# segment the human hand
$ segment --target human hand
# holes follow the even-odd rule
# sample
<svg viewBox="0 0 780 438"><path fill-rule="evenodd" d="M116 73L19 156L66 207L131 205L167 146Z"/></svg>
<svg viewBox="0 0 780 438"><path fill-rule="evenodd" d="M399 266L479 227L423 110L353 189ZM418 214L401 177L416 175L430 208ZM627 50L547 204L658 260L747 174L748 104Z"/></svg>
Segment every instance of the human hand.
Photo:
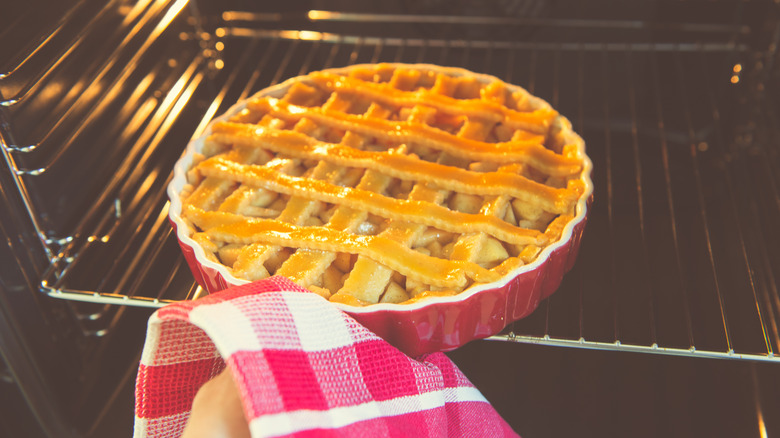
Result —
<svg viewBox="0 0 780 438"><path fill-rule="evenodd" d="M250 438L250 433L237 385L234 382L232 372L227 368L218 375L204 384L198 391L194 399L190 416L181 438Z"/></svg>

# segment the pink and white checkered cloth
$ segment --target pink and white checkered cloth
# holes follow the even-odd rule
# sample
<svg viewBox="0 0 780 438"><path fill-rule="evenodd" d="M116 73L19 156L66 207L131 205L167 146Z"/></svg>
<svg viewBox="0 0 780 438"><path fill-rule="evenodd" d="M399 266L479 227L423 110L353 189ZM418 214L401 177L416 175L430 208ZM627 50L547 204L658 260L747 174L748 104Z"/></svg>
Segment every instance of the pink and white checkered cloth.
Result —
<svg viewBox="0 0 780 438"><path fill-rule="evenodd" d="M229 366L239 388L252 437L369 436L403 437L486 436L494 437L517 436L482 395L444 354L436 353L413 359L403 354L317 295L309 292L281 277L267 279L207 296L199 300L169 305L157 311L150 319L137 379L134 437L180 437L188 418L194 395L204 383Z"/></svg>

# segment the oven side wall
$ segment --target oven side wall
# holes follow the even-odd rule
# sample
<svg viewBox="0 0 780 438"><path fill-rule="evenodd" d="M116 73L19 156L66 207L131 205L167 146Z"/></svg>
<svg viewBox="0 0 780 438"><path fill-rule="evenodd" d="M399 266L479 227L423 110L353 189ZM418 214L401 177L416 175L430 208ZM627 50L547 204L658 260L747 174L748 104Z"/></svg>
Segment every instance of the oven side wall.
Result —
<svg viewBox="0 0 780 438"><path fill-rule="evenodd" d="M46 299L38 290L37 280L45 266L46 257L42 243L37 237L17 189L10 165L0 166L0 233L2 240L0 247L0 347L0 404L5 407L0 411L0 436L38 436L67 437L74 435L63 420L62 403L64 394L75 390L75 371L78 365L69 314L63 303ZM0 140L6 162L10 158L5 147L10 142L8 130L0 129Z"/></svg>

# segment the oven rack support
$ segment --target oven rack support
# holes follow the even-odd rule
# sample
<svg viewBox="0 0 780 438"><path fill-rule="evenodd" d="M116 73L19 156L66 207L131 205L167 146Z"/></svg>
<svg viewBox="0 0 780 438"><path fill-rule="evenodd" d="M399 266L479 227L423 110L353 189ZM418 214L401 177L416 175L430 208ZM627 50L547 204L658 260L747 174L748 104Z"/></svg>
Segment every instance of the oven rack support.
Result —
<svg viewBox="0 0 780 438"><path fill-rule="evenodd" d="M346 63L391 61L441 63L481 70L526 87L568 113L595 153L599 183L595 208L578 265L558 292L530 318L511 325L506 333L489 339L546 345L711 358L778 362L778 312L776 233L767 230L767 222L778 216L777 147L780 136L775 125L777 113L765 90L772 75L779 32L764 50L756 50L751 27L737 23L663 25L633 20L572 21L530 17L514 18L345 13L317 10L298 17L224 10L209 29L194 1L153 2L124 16L121 42L108 60L121 58L123 51L139 47L124 70L105 63L84 70L94 72L89 87L107 83L103 97L120 93L122 83L136 84L135 107L123 120L136 123L141 135L127 137L127 148L137 159L118 160L122 180L115 179L95 197L89 214L64 235L46 229L37 199L29 188L77 146L83 133L97 124L108 103L83 102L84 123L69 126L70 110L61 110L50 131L27 143L17 143L13 124L3 124L3 152L50 262L41 273L40 290L48 296L69 301L83 321L109 320L119 306L156 307L203 294L202 288L185 280L187 268L181 257L168 262L175 239L166 222L165 178L156 178L141 200L135 194L158 172L151 157L173 136L180 147L230 102L293 75ZM4 114L24 115L27 97L48 84L90 38L91 24L67 37L63 19L39 43L0 77L0 86L10 81L51 47L59 48L57 61L38 67L39 74L2 103ZM341 26L396 23L416 25L493 26L534 30L524 39L435 38L425 35L370 35L340 31ZM586 32L608 29L633 40L545 40L545 31L569 27ZM673 237L666 246L672 275L661 284L651 284L659 268L650 266L659 250L653 246L658 227ZM108 280L96 283L81 280L78 273L104 249L123 264L109 264ZM764 114L746 122L723 110L724 95L754 99ZM187 50L156 62L140 59L173 32L184 28L176 37ZM621 276L622 234L639 244L630 257L636 279ZM151 73L169 70L169 78L154 91L136 76L144 67ZM730 235L737 257L731 257L718 240L728 225L736 225L737 235ZM690 71L719 72L706 80L703 90L691 91ZM123 248L113 243L125 227L145 230ZM708 323L698 327L693 302L696 298L707 302L712 313L700 318ZM676 316L674 342L663 342L665 313ZM722 181L727 197L715 200L705 189L715 179ZM750 307L750 335L732 333ZM645 316L638 328L628 327L622 309ZM681 231L697 225L700 241L687 245ZM680 40L662 41L645 36L659 31L679 33ZM192 122L185 137L173 132L186 113ZM592 313L610 328L588 333ZM648 179L660 185L661 201L649 197ZM111 1L87 23L117 11ZM100 336L109 328L85 324L85 333ZM675 297L657 297L667 283L674 283ZM39 163L33 156L44 147L56 152ZM702 330L718 332L705 345L698 345ZM704 265L691 263L685 257L691 253L703 254ZM46 141L62 129L65 142ZM86 3L82 0L65 14L75 15ZM690 285L702 276L704 293ZM561 308L564 316L574 316L558 327ZM677 310L668 313L660 302L674 305ZM637 304L620 295L630 290ZM614 83L598 72L613 72ZM620 229L622 220L631 222L631 229ZM592 272L602 273L607 280L595 280ZM682 179L696 189L680 189ZM674 87L675 93L663 93L661 87ZM661 205L660 219L650 209ZM123 192L117 182L135 188ZM160 277L155 263L166 267ZM741 348L744 337L751 348ZM29 168L16 163L29 160Z"/></svg>

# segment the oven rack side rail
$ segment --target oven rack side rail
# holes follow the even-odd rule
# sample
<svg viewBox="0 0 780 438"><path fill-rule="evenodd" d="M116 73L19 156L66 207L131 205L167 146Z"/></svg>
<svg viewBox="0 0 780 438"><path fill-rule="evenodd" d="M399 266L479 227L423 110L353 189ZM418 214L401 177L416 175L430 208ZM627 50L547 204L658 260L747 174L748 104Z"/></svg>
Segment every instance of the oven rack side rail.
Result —
<svg viewBox="0 0 780 438"><path fill-rule="evenodd" d="M775 362L780 363L780 357L772 353L761 354L753 353L738 353L733 350L723 351L701 350L693 346L686 348L662 347L656 344L648 345L641 345L626 343L620 341L608 342L595 340L556 338L549 335L539 336L519 335L512 332L505 334L495 335L484 339L489 341L512 342L561 347L654 354L684 357L691 357L715 359L731 359L764 362ZM92 303L114 305L127 305L157 309L181 301L177 300L143 297L131 297L127 295L86 291L54 289L42 285L41 290L51 297L60 299ZM197 285L192 297L204 296L205 292Z"/></svg>
<svg viewBox="0 0 780 438"><path fill-rule="evenodd" d="M744 60L744 71L738 71L735 63L729 75L736 87L740 81L764 87L767 69L757 68L748 44L740 42L746 31L743 27L723 26L713 30L729 37L717 42L681 42L584 43L528 41L524 42L465 39L406 38L344 34L320 30L304 30L266 29L267 16L245 16L234 11L222 13L222 22L211 35L199 29L197 13L193 13L191 23L198 31L191 33L193 39L203 43L201 52L195 54L175 72L176 84L167 94L158 97L160 103L148 111L158 110L155 124L146 125L148 136L136 140L140 144L160 144L183 109L193 107L193 95L215 82L221 85L209 94L217 96L196 113L202 116L193 132L201 131L206 122L223 107L228 95L246 96L255 88L275 83L289 75L332 66L337 63L390 61L450 63L466 67L478 62L495 75L511 81L529 84L556 106L569 102L575 126L602 134L609 145L610 131L617 129L627 139L634 156L633 171L627 178L636 180L634 191L640 194L646 189L640 180L650 171L643 169L640 154L648 140L636 137L644 132L661 150L665 167L658 170L666 179L671 228L681 227L674 213L678 195L673 191L668 160L670 155L679 153L669 149L693 147L687 159L690 166L709 166L705 153L720 147L722 156L731 155L730 146L716 126L729 124L716 119L714 134L698 132L700 115L682 114L690 120L673 132L661 123L651 129L638 120L636 102L629 106L634 113L628 120L618 120L618 110L610 107L610 99L604 99L598 109L603 115L594 118L585 108L585 77L592 78L585 61L599 63L606 69L616 62L629 71L635 71L662 58L679 64L681 59L694 58L698 69L705 70L711 61L707 54ZM51 254L50 264L42 275L41 291L54 298L99 305L97 312L90 306L77 312L85 320L109 319L113 305L157 308L171 302L200 296L204 291L191 282L173 298L168 298L170 286L187 268L181 257L172 263L169 272L151 293L143 287L153 262L165 259L175 240L166 222L167 208L164 190L151 194L149 201L135 204L134 211L126 211L130 203L103 195L99 211L107 225L92 232L88 229L76 233L81 247L73 246L74 236L58 237L54 242L43 230L39 234ZM765 344L765 352L746 352L734 347L728 299L723 297L720 289L727 289L716 268L721 262L709 231L703 247L708 248L712 271L709 283L715 283L716 317L723 321L717 329L723 332L726 348L699 347L692 342L687 346L669 346L655 339L658 330L652 323L648 330L651 334L649 342L642 343L622 338L619 329L605 336L562 336L549 329L550 304L536 311L546 317L541 319L544 330L523 330L522 323L513 325L506 334L491 338L500 340L586 348L719 358L776 361L775 351L778 345L777 314L780 307L771 259L761 234L765 232L765 224L746 222L743 214L737 211L740 201L732 194L725 204L715 206L728 212L746 233L739 236L737 244L751 251L743 257L748 286L754 299L752 304L761 334L759 344ZM131 216L147 233L138 239L139 253L130 256L124 249L118 253L132 267L112 284L92 290L83 289L68 277L70 270L79 263L81 250L112 242L112 220L122 221ZM611 196L602 212L604 221L616 221L615 213L625 210L638 210L639 243L646 246L650 238L639 225L648 218L643 216L642 196L638 196L639 204L625 205ZM776 180L771 171L774 163L770 158L764 162L768 167L760 177L767 176L772 185L748 206L754 209L766 210L766 199L777 198ZM171 8L145 12L149 17L168 24L181 11L187 2L172 3ZM707 221L717 215L707 203L706 196L700 190L692 196L707 229ZM563 84L564 63L574 68L574 92L564 96L557 85ZM237 71L252 68L268 71L264 80L253 75L242 89L238 86ZM397 17L369 17L331 14L330 19L335 22L377 20L394 21ZM744 176L747 170L726 168L715 176L731 178L731 191L738 190L736 176ZM559 297L574 296L573 308L577 309L577 300L582 304L582 288L566 287L575 291L560 291L554 295L557 309ZM608 183L602 194L608 195L619 189L612 181L627 177L617 175L618 169L612 169L604 177ZM602 163L611 169L614 155L626 154L614 147L603 152ZM245 53L231 60L214 57L215 52L226 52L234 46ZM635 100L640 98L637 84L631 80L621 88ZM232 74L224 74L214 81L209 81L215 67L225 66L227 62ZM8 147L4 144L4 154L26 154L36 148ZM621 285L613 266L607 269L612 279L612 292L617 293ZM39 174L26 169L14 169L20 180L35 178ZM696 34L714 29L691 26L680 30ZM690 326L692 317L688 315L682 318L689 327L683 338L694 339ZM309 16L326 21L328 11L310 11ZM147 173L128 171L133 181L144 181ZM540 71L553 71L552 86L546 83ZM656 117L660 122L665 116L660 113L666 102L650 102L659 108ZM562 24L553 21L533 21L529 23L554 27ZM688 270L679 252L675 256L679 270ZM771 49L762 54L762 60L774 60L777 56ZM611 257L614 265L616 237L607 235L607 240L613 245ZM769 133L758 133L769 137L770 142L779 138L778 133L769 129ZM10 109L23 102L18 99L4 101ZM659 81L658 72L651 69L650 83ZM649 305L650 320L657 320L656 309ZM94 330L95 335L102 335L111 327ZM746 231L748 223L760 235ZM672 84L684 91L687 83ZM609 85L598 84L610 95ZM647 275L646 267L640 267L641 275ZM281 21L279 16L271 16L270 21ZM770 120L765 120L761 126L772 125ZM707 135L719 137L713 141L708 140ZM717 115L717 104L711 105ZM760 149L759 154L767 154L766 150ZM631 27L625 23L616 27ZM704 185L700 176L698 186ZM610 142L617 144L616 136ZM419 21L431 20L427 16ZM30 87L36 87L37 79Z"/></svg>

